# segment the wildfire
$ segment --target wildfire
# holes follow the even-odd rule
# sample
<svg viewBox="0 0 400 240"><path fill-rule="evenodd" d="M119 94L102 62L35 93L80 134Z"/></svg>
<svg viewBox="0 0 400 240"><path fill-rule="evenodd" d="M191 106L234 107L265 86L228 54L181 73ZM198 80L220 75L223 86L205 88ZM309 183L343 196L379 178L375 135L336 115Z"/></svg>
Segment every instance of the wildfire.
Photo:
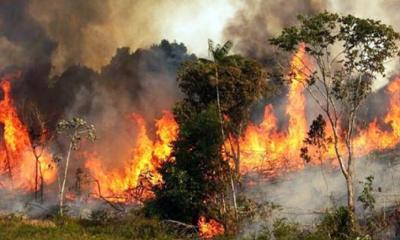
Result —
<svg viewBox="0 0 400 240"><path fill-rule="evenodd" d="M33 151L27 128L25 126L20 120L18 116L11 97L11 86L10 81L13 76L5 76L1 81L0 86L3 92L3 99L0 103L0 122L3 127L3 137L0 149L0 154L2 166L0 170L0 175L8 175L8 179L7 188L13 189L30 190L35 189L35 179L34 179L36 168L35 169L36 162ZM44 151L39 159L38 168L44 183L47 184L54 182L56 175L56 168L53 163L50 154L44 150Z"/></svg>
<svg viewBox="0 0 400 240"><path fill-rule="evenodd" d="M273 105L266 105L263 120L259 125L250 124L245 131L240 141L241 171L245 173L259 169L271 176L288 171L298 170L305 167L305 162L300 156L300 150L308 130L308 125L306 119L306 99L304 93L304 84L312 70L305 51L305 46L301 45L296 54L292 57L290 70L291 82L287 96L288 101L285 112L288 118L287 131L279 131L278 126L278 119L274 114ZM162 180L156 169L170 156L172 150L171 143L176 139L179 128L171 112L165 111L162 117L155 122L155 137L150 137L144 118L138 114L133 114L132 118L137 131L134 137L135 143L130 150L130 154L122 159L123 166L111 168L103 164L103 157L94 152L84 152L84 165L94 182L93 190L97 196L113 198L110 201L129 202L137 195L142 195L146 198L151 197L150 186ZM0 175L9 176L1 178L2 182L0 186L14 189L31 190L35 189L35 160L32 144L26 127L19 118L12 100L10 80L13 76L6 76L1 80L0 85L3 92L3 98L0 102L0 121L3 139L0 143ZM388 85L386 90L390 100L387 113L383 118L384 126L376 120L370 123L367 128L358 130L353 140L354 151L357 156L362 156L374 151L395 148L400 141L400 76ZM55 181L57 170L53 163L50 153L44 151L39 160L39 171L45 184L50 184ZM204 218L200 218L199 223L200 231L207 232L214 224L221 233L218 223L213 220L206 222ZM335 164L333 146L329 146L327 153L323 157L324 161ZM339 146L339 151L344 151L344 143ZM314 160L310 164L322 164ZM331 130L328 126L328 135Z"/></svg>
<svg viewBox="0 0 400 240"><path fill-rule="evenodd" d="M126 161L127 164L123 168L111 170L105 168L102 164L102 160L97 156L93 154L88 154L88 160L86 160L85 167L89 170L92 177L98 182L98 186L101 190L100 194L104 197L113 197L115 201L128 201L133 200L131 195L144 190L140 188L145 188L146 180L154 184L162 179L155 169L170 155L172 150L171 143L177 136L178 126L171 113L166 111L162 117L156 123L156 140L152 141L148 134L145 121L141 115L137 114L132 115L133 119L137 126L136 143L131 152L131 158ZM143 197L148 197L152 194L148 192L140 192L146 195ZM143 175L148 179L140 179Z"/></svg>
<svg viewBox="0 0 400 240"><path fill-rule="evenodd" d="M199 233L200 237L206 239L210 239L217 236L224 234L225 230L222 224L213 219L211 219L208 221L205 220L207 219L203 216L201 216L198 221Z"/></svg>
<svg viewBox="0 0 400 240"><path fill-rule="evenodd" d="M289 119L288 130L284 132L277 132L277 119L273 113L273 108L270 104L265 107L264 119L258 126L251 124L246 130L240 142L241 150L242 174L256 169L260 169L272 176L287 171L291 171L304 168L305 164L304 160L300 156L300 149L302 145L308 129L305 113L305 98L303 84L308 77L305 73L310 72L310 64L304 50L304 45L300 45L299 49L296 54L292 57L291 66L291 82L288 94L288 104L286 108L286 113ZM391 127L391 131L385 130L379 126L377 119L370 123L366 129L360 130L353 140L354 151L357 156L363 156L374 151L394 148L400 141L400 76L388 85L387 92L390 98L388 110L387 114L384 118L384 123ZM324 161L333 165L337 165L336 161L332 161L335 157L333 146L329 145L327 153L323 157ZM339 147L340 151L344 151L344 144L340 142ZM322 163L314 159L310 164L320 164ZM327 127L328 135L332 128Z"/></svg>
<svg viewBox="0 0 400 240"><path fill-rule="evenodd" d="M296 54L292 57L290 74L291 78L291 83L288 94L288 102L286 110L289 119L288 132L278 132L277 127L277 118L274 116L272 104L265 107L264 119L259 126L252 124L246 129L245 133L240 142L241 152L242 172L247 172L259 168L267 169L271 171L278 169L283 169L287 168L294 169L302 168L304 164L299 157L299 150L302 145L307 129L307 125L305 115L305 100L303 83L307 79L309 70L308 68L309 62L305 53L304 45L301 45Z"/></svg>

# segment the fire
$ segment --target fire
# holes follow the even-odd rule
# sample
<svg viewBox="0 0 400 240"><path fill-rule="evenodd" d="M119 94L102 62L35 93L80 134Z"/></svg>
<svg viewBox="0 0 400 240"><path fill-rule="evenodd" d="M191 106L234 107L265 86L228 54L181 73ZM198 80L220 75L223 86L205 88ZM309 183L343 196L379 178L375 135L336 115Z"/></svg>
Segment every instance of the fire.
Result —
<svg viewBox="0 0 400 240"><path fill-rule="evenodd" d="M265 107L264 119L258 126L253 124L249 125L240 141L241 151L242 174L257 169L262 170L272 176L287 171L291 171L304 168L305 164L304 160L300 158L300 149L302 145L308 129L305 113L305 100L303 83L307 80L309 69L311 65L307 58L304 49L304 45L301 44L296 54L292 57L291 66L291 82L288 94L288 103L286 109L286 113L289 119L288 130L280 133L277 129L277 119L273 113L273 108L270 104ZM388 85L387 90L390 100L387 114L384 118L384 122L391 128L391 131L384 129L379 125L377 120L370 123L366 129L360 130L353 140L354 151L357 156L364 156L374 151L394 148L400 141L400 76ZM334 160L335 156L332 143L323 157L324 161L334 166L338 163ZM345 151L345 147L344 143L339 143L339 148L341 152ZM310 164L322 164L314 159ZM332 131L328 125L327 130L327 134Z"/></svg>
<svg viewBox="0 0 400 240"><path fill-rule="evenodd" d="M291 79L287 99L286 113L288 118L288 124L286 132L278 129L278 119L275 115L272 104L265 106L264 119L259 125L252 124L248 126L240 140L241 170L243 174L258 169L271 176L288 171L299 170L305 167L305 162L300 156L300 150L308 130L308 125L306 115L306 101L304 84L312 70L311 64L306 54L304 45L300 45L296 54L292 57L290 73ZM154 184L162 181L161 177L157 172L158 167L171 155L172 149L171 143L176 139L179 127L171 112L165 111L160 119L155 122L155 138L151 137L147 128L144 118L139 114L133 114L132 119L135 124L137 132L134 137L135 143L130 150L130 154L122 159L123 166L111 168L103 164L103 157L95 152L84 152L84 165L95 183L92 189L97 196L120 202L132 201L138 194L145 198L151 197L152 193L148 189ZM31 141L26 127L19 118L11 97L11 76L5 76L0 83L4 96L0 103L0 122L3 126L2 139L0 143L0 174L8 177L1 177L3 181L0 186L5 186L11 189L19 189L31 191L35 188L35 160ZM355 156L364 156L371 152L394 148L400 143L400 76L388 85L386 90L390 100L387 113L383 120L384 126L376 120L372 122L364 129L358 129L353 141ZM50 153L45 150L40 159L39 168L45 184L50 184L55 181L57 170L53 163ZM204 217L199 219L199 228L205 234L214 227L221 233L221 226L214 220L206 222ZM325 163L336 164L333 148L329 145L327 153L323 157ZM340 142L339 151L345 151L344 144ZM321 162L314 160L310 164L321 164ZM333 130L328 127L328 133Z"/></svg>
<svg viewBox="0 0 400 240"><path fill-rule="evenodd" d="M359 155L363 155L367 154L372 151L388 149L392 149L399 143L400 139L400 76L393 81L389 84L386 90L389 97L389 105L387 114L384 118L384 123L391 127L391 131L382 130L378 124L377 119L369 124L368 128L360 132L359 136L355 138L353 143L356 148L356 153Z"/></svg>
<svg viewBox="0 0 400 240"><path fill-rule="evenodd" d="M198 221L199 234L201 238L208 239L224 234L225 230L222 224L213 219L211 219L208 221L205 220L207 219L203 216L201 216Z"/></svg>
<svg viewBox="0 0 400 240"><path fill-rule="evenodd" d="M126 160L126 165L119 169L108 170L102 165L102 161L100 157L93 154L88 156L85 166L90 172L91 176L98 182L102 197L112 198L116 201L131 201L131 190L143 187L144 182L142 181L141 176L145 175L152 185L161 180L161 176L157 173L156 169L170 154L172 150L171 143L177 136L178 126L170 112L164 112L163 117L156 122L156 140L152 141L148 134L145 121L141 115L137 114L132 115L133 119L137 126L136 143L131 152L131 158ZM152 193L144 192L145 197L150 197Z"/></svg>
<svg viewBox="0 0 400 240"><path fill-rule="evenodd" d="M0 170L1 175L8 174L8 180L7 187L14 189L31 190L35 189L35 182L34 178L36 169L35 166L36 164L32 146L27 129L18 116L11 97L11 86L10 81L13 76L6 76L1 81L0 86L3 92L3 99L0 103L0 122L3 127L3 139L0 148L0 160L3 166ZM56 168L53 163L51 156L48 152L44 151L39 160L39 170L42 174L43 180L45 184L49 184L55 181L56 175Z"/></svg>
<svg viewBox="0 0 400 240"><path fill-rule="evenodd" d="M172 113L164 110L164 115L156 122L156 126L157 130L156 133L158 137L154 145L154 154L156 161L154 164L157 166L159 165L159 161L164 159L170 155L172 150L171 143L176 139L179 128L176 122Z"/></svg>
<svg viewBox="0 0 400 240"><path fill-rule="evenodd" d="M272 104L265 107L264 119L259 126L252 124L246 129L245 133L240 142L241 148L241 152L242 172L247 172L257 168L261 168L273 171L286 168L295 169L302 168L304 164L299 157L299 150L303 143L304 138L307 131L307 126L305 114L305 100L303 83L307 78L310 71L308 68L309 62L306 56L305 48L302 44L296 54L292 57L291 66L291 83L288 94L288 102L286 112L289 118L288 128L288 132L278 132L277 127L278 120L273 114Z"/></svg>

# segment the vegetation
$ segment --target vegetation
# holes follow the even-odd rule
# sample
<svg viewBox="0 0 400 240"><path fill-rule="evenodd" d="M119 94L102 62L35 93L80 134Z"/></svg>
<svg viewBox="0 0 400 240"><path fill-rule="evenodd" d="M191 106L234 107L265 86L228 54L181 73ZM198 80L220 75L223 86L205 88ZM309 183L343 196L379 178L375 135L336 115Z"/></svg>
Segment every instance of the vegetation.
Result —
<svg viewBox="0 0 400 240"><path fill-rule="evenodd" d="M232 209L237 220L237 201L235 181L239 176L240 168L239 139L250 118L250 109L253 104L268 92L267 77L261 65L254 61L238 55L228 55L232 44L228 42L221 46L214 46L210 40L209 45L212 60L200 59L185 62L178 71L178 84L184 95L183 100L176 105L174 113L176 120L180 126L178 138L173 144L173 151L171 157L159 170L163 178L163 184L154 188L156 199L148 204L150 212L156 213L165 219L172 219L197 224L199 217L203 215L216 219L227 227L232 217ZM230 163L234 166L234 171L231 170Z"/></svg>
<svg viewBox="0 0 400 240"><path fill-rule="evenodd" d="M223 140L220 134L220 124L215 106L210 106L209 108L198 113L186 105L182 104L177 106L175 110L175 115L180 125L180 132L177 140L175 141L172 155L173 157L163 164L159 171L163 177L164 184L154 187L156 198L150 205L153 212L165 219L172 219L196 225L198 220L201 215L206 215L217 219L221 219L221 215L218 211L223 204L225 189L225 184L228 178L229 166L223 159L220 149Z"/></svg>
<svg viewBox="0 0 400 240"><path fill-rule="evenodd" d="M236 173L240 173L240 159L238 139L242 134L246 127L249 121L251 107L259 100L267 95L271 95L274 89L267 81L267 75L261 64L255 61L239 55L228 55L232 45L229 41L222 46L218 45L214 47L212 42L209 43L209 50L213 60L203 59L199 59L195 61L189 61L183 64L182 68L178 70L178 81L180 89L185 95L184 102L190 105L195 109L205 109L211 104L215 104L218 109L220 119L223 127L222 136L230 141L225 147L227 152L232 155Z"/></svg>
<svg viewBox="0 0 400 240"><path fill-rule="evenodd" d="M85 120L76 117L71 120L61 120L57 125L57 132L60 134L65 134L68 138L69 142L69 146L67 151L67 155L65 160L64 173L60 187L59 205L60 209L60 215L63 216L64 210L64 197L66 182L68 175L69 166L72 150L78 150L80 145L81 140L85 137L89 140L93 142L96 138L96 134L94 125L88 124Z"/></svg>
<svg viewBox="0 0 400 240"><path fill-rule="evenodd" d="M348 202L347 204L351 219L350 224L355 224L355 200L353 182L354 161L352 140L355 130L355 122L359 108L366 97L371 91L372 84L378 75L385 75L385 61L399 54L398 44L400 37L399 33L395 32L392 27L370 19L361 19L351 15L343 16L326 12L309 17L305 16L299 16L300 26L285 28L279 36L269 41L284 51L293 52L301 45L305 46L305 51L315 64L315 69L307 69L302 71L309 76L306 82L302 82L309 94L317 104L325 116L332 131L336 158L346 181ZM345 144L345 150L341 150L339 144L343 139ZM324 123L320 121L321 127L324 127ZM313 128L318 126L315 121Z"/></svg>
<svg viewBox="0 0 400 240"><path fill-rule="evenodd" d="M185 46L162 42L160 51L155 45L151 48L174 65L165 72L175 72L177 63L187 59L177 71L177 81L183 97L174 107L174 117L179 126L179 132L172 145L172 153L157 169L163 180L154 185L149 181L154 198L145 200L143 208L131 212L125 211L125 201L109 201L105 198L101 199L120 215L111 217L108 212L94 211L87 220L65 216L65 198L73 150L78 150L83 140L96 141L96 128L79 117L58 122L56 130L65 146L65 158L58 159L58 164L63 171L59 171L59 212L45 220L30 220L16 215L0 216L0 239L59 239L63 240L96 239L104 240L115 239L199 239L199 220L205 216L221 229L223 224L225 234L219 239L290 240L357 240L380 239L380 231L389 225L384 212L377 211L373 176L368 176L362 184L362 192L357 197L354 188L354 161L352 140L356 131L355 122L363 102L371 91L373 82L385 72L385 62L399 53L398 43L400 35L390 27L378 21L324 12L313 16L299 16L300 25L287 28L277 37L269 41L285 52L292 53L303 47L316 68L303 70L309 79L301 83L322 111L312 123L300 153L304 161L311 161L312 157L324 158L328 145L333 144L337 161L346 182L347 206L337 206L322 211L321 216L313 225L306 226L271 214L274 210L279 211L279 207L271 203L263 205L241 195L240 186L241 165L239 141L250 121L250 112L256 102L274 93L275 88L269 83L267 74L260 63L239 55L230 55L232 41L218 46L209 40L209 51L211 59L200 59L187 55ZM35 199L43 198L43 181L39 163L47 142L41 140L46 134L44 124L37 109L33 109L33 117L40 130L32 146L35 159ZM112 80L114 72L122 67L131 70L129 49L119 49L118 57L112 59L112 64L101 72L111 78L105 83L111 88L125 88ZM257 227L239 231L240 226L257 219ZM360 216L355 216L357 199L361 207ZM390 219L398 225L400 221L400 214ZM186 228L183 234L169 224ZM308 154L311 147L316 147L316 156ZM80 183L82 170L78 168L77 177ZM139 89L142 84L137 82L134 87ZM127 76L126 86L132 84ZM151 157L153 149L145 152ZM327 128L332 129L330 137L327 133ZM149 69L153 65L149 59ZM154 54L147 53L152 59Z"/></svg>
<svg viewBox="0 0 400 240"><path fill-rule="evenodd" d="M6 216L0 218L0 239L5 240L29 240L33 239L54 240L87 240L89 239L104 240L158 239L162 240L177 239L186 239L176 235L162 224L161 222L155 219L149 219L137 215L133 215L124 219L115 219L111 221L103 222L105 221L84 220L65 217L46 220L29 220L14 216Z"/></svg>

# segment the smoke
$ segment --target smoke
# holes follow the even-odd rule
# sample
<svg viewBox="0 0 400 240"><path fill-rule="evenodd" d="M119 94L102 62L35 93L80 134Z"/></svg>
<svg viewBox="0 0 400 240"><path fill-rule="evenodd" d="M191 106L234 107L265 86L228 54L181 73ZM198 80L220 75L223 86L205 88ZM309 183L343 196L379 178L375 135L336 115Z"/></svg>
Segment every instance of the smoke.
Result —
<svg viewBox="0 0 400 240"><path fill-rule="evenodd" d="M290 221L298 222L305 225L312 224L322 217L326 210L341 206L346 206L347 202L346 187L345 181L340 169L322 165L320 166L307 166L304 170L287 174L272 180L268 180L254 173L246 177L250 182L257 183L245 189L246 196L260 203L265 203L267 202L276 204L281 207L272 213L272 218L286 218ZM363 182L366 182L366 177L373 176L373 194L376 200L375 209L387 208L396 204L399 189L396 183L400 178L399 170L400 166L398 161L396 160L399 149L388 153L381 153L371 156L359 159L355 163L355 175L354 182L356 198L360 195L363 189ZM259 219L259 221L249 225L249 229L246 233L260 230L263 224L271 224L270 219ZM361 202L356 201L356 210L361 217L364 213Z"/></svg>
<svg viewBox="0 0 400 240"><path fill-rule="evenodd" d="M235 51L258 60L266 64L267 68L271 68L275 65L277 57L274 50L268 42L268 39L278 35L283 28L291 26L297 23L296 17L300 14L304 14L308 15L326 10L344 15L351 14L361 18L369 18L382 21L384 23L393 26L396 31L400 31L400 17L396 12L400 5L399 1L393 0L388 0L376 1L366 4L361 0L354 1L336 0L305 0L287 3L287 1L266 1L253 0L247 1L244 6L236 12L235 16L227 25L224 31L224 38L233 40L235 44ZM390 61L385 64L386 68L385 76L380 76L374 83L373 89L379 89L388 83L389 77L396 73L399 65L398 61Z"/></svg>
<svg viewBox="0 0 400 240"><path fill-rule="evenodd" d="M210 5L198 0L185 2L174 0L160 1L156 0L142 1L123 0L119 1L105 0L83 1L57 0L34 0L30 5L30 13L43 27L53 41L57 42L58 46L52 56L52 62L54 66L53 73L59 74L72 64L82 64L98 71L109 62L116 48L123 47L129 47L133 49L148 47L164 38L188 43L191 51L207 51L207 38L214 38L218 39L224 23L233 10L229 0L219 0Z"/></svg>
<svg viewBox="0 0 400 240"><path fill-rule="evenodd" d="M325 6L325 2L318 0L306 0L291 2L289 3L283 0L275 1L268 1L252 0L246 2L242 8L236 12L235 16L227 25L224 31L224 35L226 39L231 39L234 43L234 50L240 53L258 60L264 63L270 67L274 62L274 57L271 45L267 41L281 32L284 27L288 27L297 23L297 16L300 14L309 14L321 11Z"/></svg>
<svg viewBox="0 0 400 240"><path fill-rule="evenodd" d="M211 38L217 42L229 39L235 43L233 51L262 62L269 71L275 72L276 56L268 42L269 38L276 36L283 28L297 23L296 16L300 14L309 14L327 10L356 16L382 19L384 23L393 25L396 30L400 30L400 18L396 12L400 4L397 0L375 1L367 4L363 1L328 0L274 1L251 0L243 2L238 0L216 0L211 4L204 1L152 0L141 1L127 0L114 1L110 0L79 1L75 0L15 0L0 2L0 73L18 70L22 71L21 78L12 82L14 96L19 107L33 101L45 116L49 128L53 129L56 122L61 118L82 117L95 124L98 130L99 141L95 144L100 153L105 156L106 166L118 167L129 153L134 137L133 123L130 118L131 112L139 112L150 123L160 116L161 111L170 109L181 96L175 80L176 70L183 61L196 58L191 52L205 56L207 49L207 39ZM323 209L330 206L330 196L334 195L342 204L344 200L344 183L339 171L326 171L324 176L320 168L308 168L304 171L290 174L273 183L260 181L259 187L246 189L248 195L260 201L273 201L289 209ZM376 179L386 192L394 181L386 178L387 165L369 160L369 165L358 165L359 171L364 174L356 177L358 182L371 173ZM381 97L370 98L366 116L376 116L376 106L384 105ZM275 107L278 116L284 116L284 98L274 99L281 107ZM387 64L389 76L396 71L397 61ZM388 80L381 78L376 88L385 84ZM82 167L83 163L76 161L73 168ZM186 45L170 42L174 40ZM165 38L170 41L160 41Z"/></svg>

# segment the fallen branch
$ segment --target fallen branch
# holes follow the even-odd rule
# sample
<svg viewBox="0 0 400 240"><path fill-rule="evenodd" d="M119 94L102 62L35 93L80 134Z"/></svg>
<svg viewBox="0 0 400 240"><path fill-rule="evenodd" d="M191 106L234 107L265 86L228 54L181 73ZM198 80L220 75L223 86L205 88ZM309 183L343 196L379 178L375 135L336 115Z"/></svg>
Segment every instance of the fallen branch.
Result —
<svg viewBox="0 0 400 240"><path fill-rule="evenodd" d="M164 220L161 222L170 227L174 230L176 234L180 235L191 236L191 237L198 236L198 230L197 226L173 220Z"/></svg>

